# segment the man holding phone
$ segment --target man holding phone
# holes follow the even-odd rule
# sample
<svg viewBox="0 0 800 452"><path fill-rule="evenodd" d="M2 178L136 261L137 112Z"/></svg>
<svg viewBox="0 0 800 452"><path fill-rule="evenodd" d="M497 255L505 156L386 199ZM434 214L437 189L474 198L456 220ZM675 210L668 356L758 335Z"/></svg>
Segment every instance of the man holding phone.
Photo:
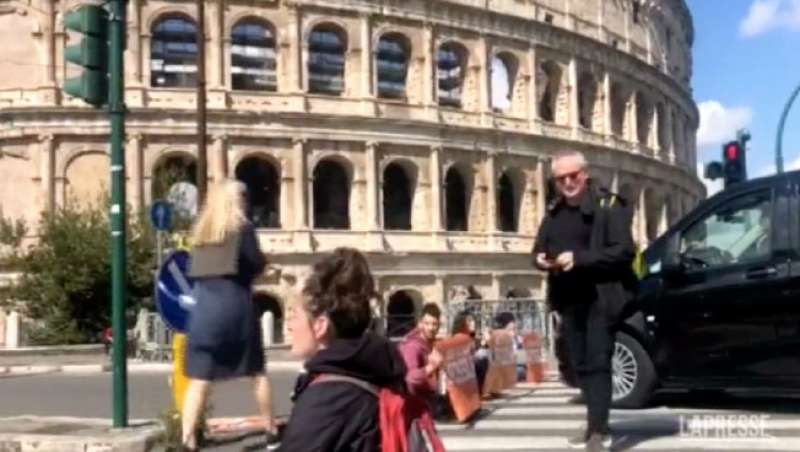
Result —
<svg viewBox="0 0 800 452"><path fill-rule="evenodd" d="M580 447L592 452L607 450L611 444L608 422L612 394L611 365L614 341L614 331L624 304L630 299L636 279L632 269L635 247L631 234L631 215L625 200L591 183L587 163L583 154L577 151L566 151L556 155L552 162L552 172L558 196L549 206L539 230L533 250L535 267L548 273L550 305L562 318L571 364L577 375L582 394L587 406L588 428L578 436L568 441L570 447Z"/></svg>

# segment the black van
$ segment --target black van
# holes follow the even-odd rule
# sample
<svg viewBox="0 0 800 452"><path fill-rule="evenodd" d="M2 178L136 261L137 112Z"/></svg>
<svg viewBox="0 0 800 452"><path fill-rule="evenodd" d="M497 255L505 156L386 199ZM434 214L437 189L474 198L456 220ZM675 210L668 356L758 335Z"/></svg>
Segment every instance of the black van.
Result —
<svg viewBox="0 0 800 452"><path fill-rule="evenodd" d="M637 297L638 311L627 320L617 335L613 361L614 406L632 408L646 405L655 391L661 389L800 389L800 170L738 184L704 201L649 246L643 253L648 272L640 283ZM561 361L565 380L573 380Z"/></svg>

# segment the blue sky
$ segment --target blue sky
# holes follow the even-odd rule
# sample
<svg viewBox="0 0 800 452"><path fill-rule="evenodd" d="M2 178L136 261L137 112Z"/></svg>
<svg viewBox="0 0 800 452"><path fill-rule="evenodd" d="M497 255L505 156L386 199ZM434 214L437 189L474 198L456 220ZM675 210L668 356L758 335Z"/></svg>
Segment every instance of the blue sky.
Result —
<svg viewBox="0 0 800 452"><path fill-rule="evenodd" d="M701 113L701 124L698 133L698 162L720 159L722 142L734 138L736 129L742 127L749 129L753 138L748 147L748 176L753 177L774 173L776 132L780 114L791 92L800 82L800 0L687 0L695 25L693 95ZM787 121L783 143L785 167L789 169L800 169L800 99L797 99ZM712 183L709 188L713 191L717 188Z"/></svg>

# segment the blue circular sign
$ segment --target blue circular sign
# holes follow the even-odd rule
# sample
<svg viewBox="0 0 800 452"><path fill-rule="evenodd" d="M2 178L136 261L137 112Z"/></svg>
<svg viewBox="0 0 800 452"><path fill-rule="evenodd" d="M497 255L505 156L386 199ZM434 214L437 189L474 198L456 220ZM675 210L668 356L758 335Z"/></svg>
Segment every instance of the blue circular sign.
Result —
<svg viewBox="0 0 800 452"><path fill-rule="evenodd" d="M162 200L157 200L152 205L150 211L150 218L154 228L160 231L166 231L172 228L172 207L170 203Z"/></svg>
<svg viewBox="0 0 800 452"><path fill-rule="evenodd" d="M186 330L189 313L195 303L192 293L194 280L188 276L188 272L191 259L189 252L181 250L170 253L163 263L156 276L155 291L156 306L162 318L168 327L175 331L182 332Z"/></svg>

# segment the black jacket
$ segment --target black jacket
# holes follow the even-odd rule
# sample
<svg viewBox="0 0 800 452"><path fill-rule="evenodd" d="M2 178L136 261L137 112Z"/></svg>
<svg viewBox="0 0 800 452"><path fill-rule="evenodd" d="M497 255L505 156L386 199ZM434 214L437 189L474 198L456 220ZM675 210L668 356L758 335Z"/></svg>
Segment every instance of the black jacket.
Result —
<svg viewBox="0 0 800 452"><path fill-rule="evenodd" d="M590 276L590 283L595 285L598 301L603 304L611 320L616 322L623 313L623 309L632 298L637 280L632 266L636 251L636 247L631 233L632 210L625 199L603 188L595 187L590 184L580 207L582 215L593 216L589 250L574 250L575 268ZM550 227L551 218L565 202L562 198L558 198L549 205L541 225L532 251L535 265L535 255L548 249L548 241L553 235L559 233ZM553 300L549 294L551 306L561 307L573 304L577 300ZM582 302L590 302L595 300L582 300Z"/></svg>
<svg viewBox="0 0 800 452"><path fill-rule="evenodd" d="M310 384L313 379L320 374L339 374L361 379L378 386L402 387L405 373L405 366L394 345L384 338L368 334L359 339L341 339L333 341L328 348L320 351L306 363L307 374L298 378L294 399L295 404L282 439L281 452L380 452L380 438L377 397L351 383L331 381L322 383Z"/></svg>

